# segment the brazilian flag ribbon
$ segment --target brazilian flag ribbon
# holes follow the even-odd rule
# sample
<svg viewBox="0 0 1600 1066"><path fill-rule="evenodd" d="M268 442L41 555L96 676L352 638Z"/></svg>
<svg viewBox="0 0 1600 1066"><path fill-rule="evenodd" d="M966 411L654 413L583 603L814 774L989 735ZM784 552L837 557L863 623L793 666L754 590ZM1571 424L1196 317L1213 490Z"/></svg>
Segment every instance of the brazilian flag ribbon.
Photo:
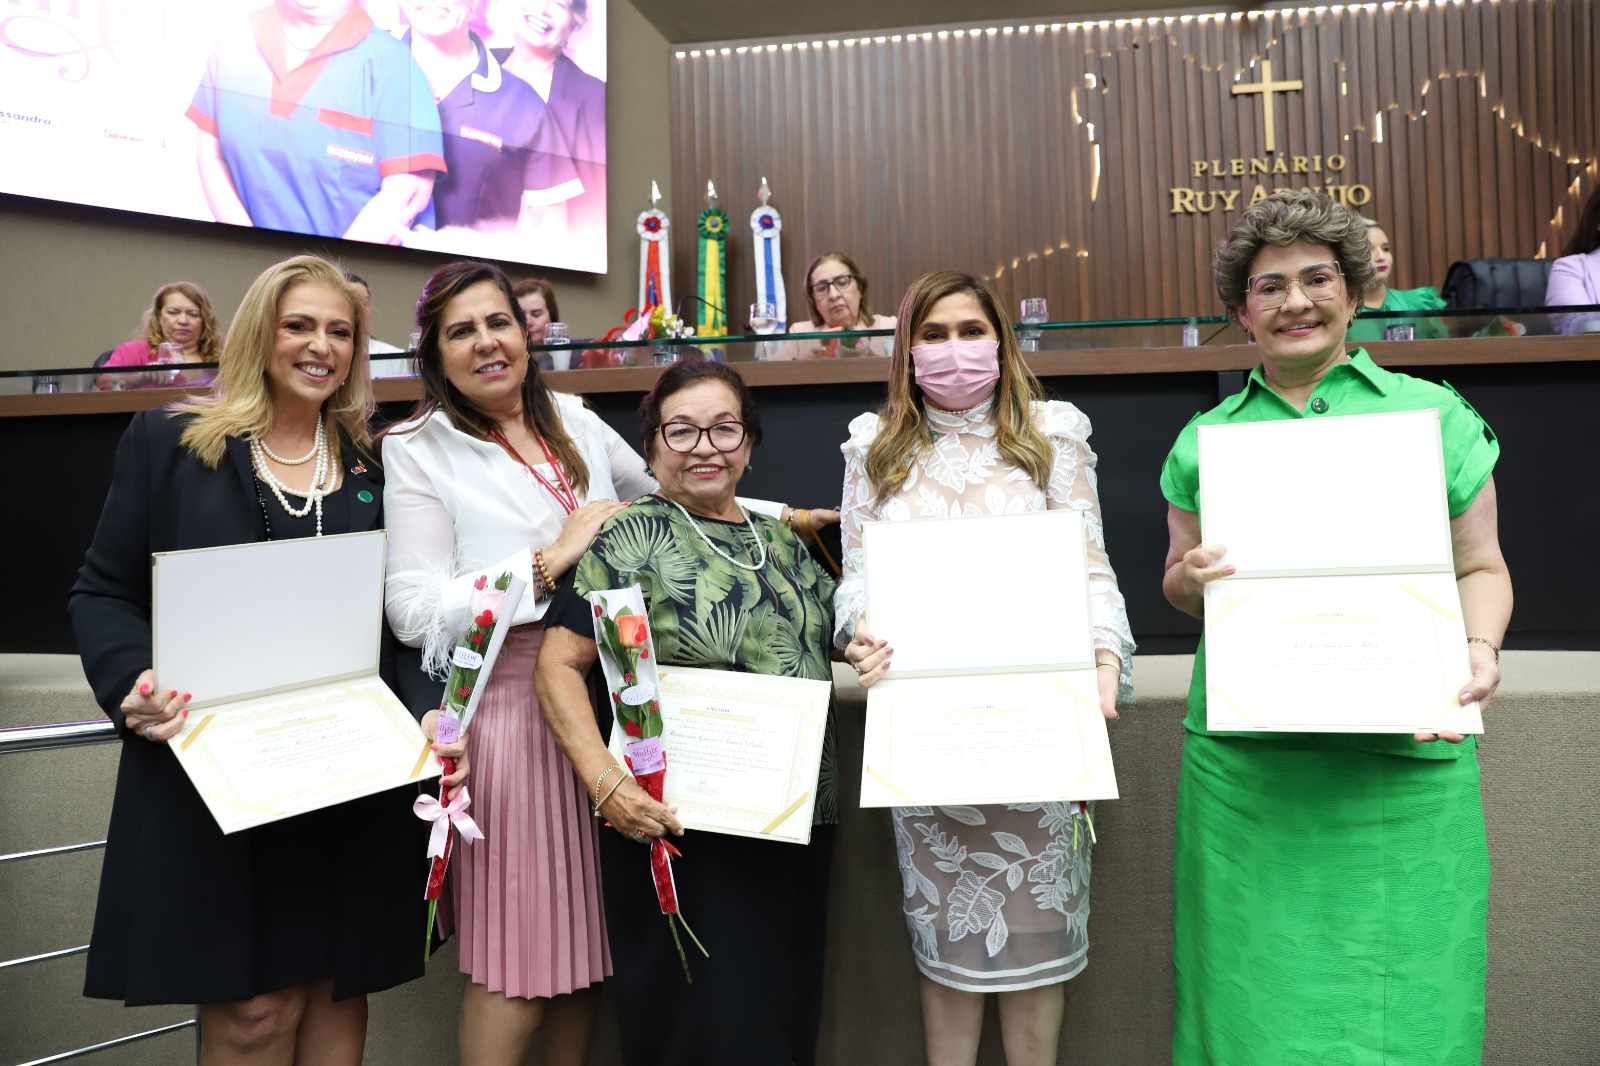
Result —
<svg viewBox="0 0 1600 1066"><path fill-rule="evenodd" d="M726 241L730 226L729 215L719 208L708 208L700 214L698 221L699 247L697 294L702 302L699 309L700 326L696 333L701 336L722 336L728 333L725 311L726 297Z"/></svg>

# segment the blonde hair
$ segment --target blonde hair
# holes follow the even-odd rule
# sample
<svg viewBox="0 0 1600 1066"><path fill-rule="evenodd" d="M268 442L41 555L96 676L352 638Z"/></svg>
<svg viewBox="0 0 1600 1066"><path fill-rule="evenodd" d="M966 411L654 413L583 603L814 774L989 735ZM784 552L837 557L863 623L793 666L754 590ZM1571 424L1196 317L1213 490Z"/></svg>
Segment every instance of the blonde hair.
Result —
<svg viewBox="0 0 1600 1066"><path fill-rule="evenodd" d="M995 444L1002 457L1027 474L1042 491L1048 484L1053 464L1053 450L1043 433L1032 423L1031 404L1044 398L1040 385L1022 357L1011 322L990 289L977 277L949 271L926 274L908 288L899 306L885 404L879 409L880 431L867 450L865 466L877 500L881 501L904 486L913 465L931 445L922 390L916 385L910 346L934 304L949 296L967 292L979 302L999 340L998 357L1000 375L993 398L989 420L996 426Z"/></svg>
<svg viewBox="0 0 1600 1066"><path fill-rule="evenodd" d="M268 370L274 352L280 302L287 292L298 285L317 285L334 290L348 301L355 330L354 350L346 378L324 405L324 413L363 453L371 454L371 437L368 422L376 406L367 366L368 324L362 300L339 267L315 255L301 255L274 265L260 275L245 294L222 348L219 371L212 392L172 405L171 411L195 416L183 432L180 442L211 468L217 468L225 453L227 438L258 439L272 428L275 411ZM327 435L334 468L340 463L338 432Z"/></svg>
<svg viewBox="0 0 1600 1066"><path fill-rule="evenodd" d="M218 359L221 346L220 328L208 296L199 286L187 281L177 281L163 285L157 289L141 320L140 335L149 345L153 353L166 338L161 323L161 312L167 297L175 293L182 295L196 304L201 314L201 329L196 343L198 352L203 362L214 362Z"/></svg>

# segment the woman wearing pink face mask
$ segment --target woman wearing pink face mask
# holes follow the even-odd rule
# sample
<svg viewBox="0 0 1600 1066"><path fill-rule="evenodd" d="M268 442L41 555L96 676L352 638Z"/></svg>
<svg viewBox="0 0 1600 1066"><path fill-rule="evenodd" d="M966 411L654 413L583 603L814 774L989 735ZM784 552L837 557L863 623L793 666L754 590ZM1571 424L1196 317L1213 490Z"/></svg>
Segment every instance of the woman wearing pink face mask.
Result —
<svg viewBox="0 0 1600 1066"><path fill-rule="evenodd" d="M1041 388L1021 357L1012 326L991 292L976 277L945 271L924 276L910 287L900 305L885 405L852 421L847 443L842 513L843 576L835 597L836 641L866 688L891 670L894 634L873 635L864 616L862 525L868 521L950 517L1069 508L1085 513L1090 541L1090 578L1101 710L1114 720L1118 698L1131 698L1132 641L1123 599L1105 551L1087 418L1070 403L1042 400ZM972 1066L977 1056L986 993L998 993L1003 1043L1009 1066L1055 1064L1063 1007L1063 984L1086 966L1090 837L1075 824L1085 813L1074 803L1028 803L983 807L893 809L894 830L905 893L904 909L921 980L926 1053L930 1066ZM967 922L952 923L946 911L977 893L983 897ZM1004 852L1005 876L969 857L979 852ZM959 639L961 619L951 614L951 639Z"/></svg>

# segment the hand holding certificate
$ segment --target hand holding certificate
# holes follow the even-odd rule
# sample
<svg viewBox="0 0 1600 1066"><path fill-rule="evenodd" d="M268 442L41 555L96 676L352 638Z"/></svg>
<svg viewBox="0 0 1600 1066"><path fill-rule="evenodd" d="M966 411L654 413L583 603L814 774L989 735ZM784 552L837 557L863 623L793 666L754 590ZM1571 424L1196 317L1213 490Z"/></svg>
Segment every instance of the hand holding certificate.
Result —
<svg viewBox="0 0 1600 1066"><path fill-rule="evenodd" d="M377 532L309 539L267 542L154 555L154 676L179 680L195 694L182 727L170 745L223 832L230 833L438 775L440 767L418 725L378 676L385 536ZM316 625L309 628L305 611L316 603Z"/></svg>
<svg viewBox="0 0 1600 1066"><path fill-rule="evenodd" d="M1205 586L1208 728L1218 730L1397 733L1483 732L1478 704L1460 704L1460 690L1471 671L1454 568L1437 412L1430 411L1204 426L1199 429L1201 522L1206 542L1225 544L1234 574ZM1280 487L1270 494L1259 491L1263 482Z"/></svg>
<svg viewBox="0 0 1600 1066"><path fill-rule="evenodd" d="M1117 798L1117 788L1099 691L1088 592L1086 534L1080 513L1057 510L1014 515L876 523L863 527L868 614L874 629L894 641L894 670L869 687L861 802L863 806L980 804ZM962 593L960 631L952 632L948 587L925 580L943 558L986 558L986 580Z"/></svg>

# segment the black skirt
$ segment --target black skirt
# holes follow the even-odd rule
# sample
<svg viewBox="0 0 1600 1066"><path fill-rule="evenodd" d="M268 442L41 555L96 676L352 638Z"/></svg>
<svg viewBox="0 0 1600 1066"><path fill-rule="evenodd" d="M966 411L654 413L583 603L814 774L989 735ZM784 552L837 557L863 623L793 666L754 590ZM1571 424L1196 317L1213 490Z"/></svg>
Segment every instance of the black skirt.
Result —
<svg viewBox="0 0 1600 1066"><path fill-rule="evenodd" d="M85 995L139 1005L232 1001L331 976L334 1000L380 991L423 975L426 911L422 896L426 872L424 824L409 811L418 786L410 785L230 835L223 835L169 747L131 735L124 740L86 972Z"/></svg>
<svg viewBox="0 0 1600 1066"><path fill-rule="evenodd" d="M696 831L674 840L684 854L672 865L681 909L711 956L706 959L680 929L680 938L695 980L687 983L665 916L660 913L645 848L606 828L601 834L602 883L619 1016L624 1060L633 1066L813 1066L821 1011L827 898L835 826L818 825L806 846Z"/></svg>

